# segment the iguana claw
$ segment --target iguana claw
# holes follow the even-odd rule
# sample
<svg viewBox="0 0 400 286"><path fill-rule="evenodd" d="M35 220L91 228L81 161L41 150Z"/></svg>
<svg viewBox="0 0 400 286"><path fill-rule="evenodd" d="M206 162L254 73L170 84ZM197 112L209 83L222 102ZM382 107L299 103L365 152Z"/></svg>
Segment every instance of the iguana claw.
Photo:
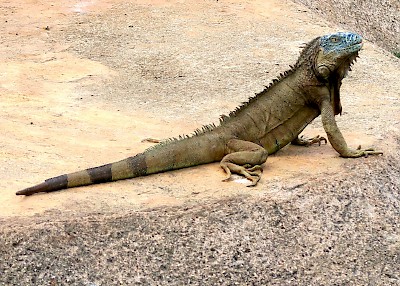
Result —
<svg viewBox="0 0 400 286"><path fill-rule="evenodd" d="M323 143L327 144L327 140L326 138L319 135L316 136L312 138L308 139L308 144L307 146L317 143L318 143L319 147L321 144L321 142L325 142Z"/></svg>

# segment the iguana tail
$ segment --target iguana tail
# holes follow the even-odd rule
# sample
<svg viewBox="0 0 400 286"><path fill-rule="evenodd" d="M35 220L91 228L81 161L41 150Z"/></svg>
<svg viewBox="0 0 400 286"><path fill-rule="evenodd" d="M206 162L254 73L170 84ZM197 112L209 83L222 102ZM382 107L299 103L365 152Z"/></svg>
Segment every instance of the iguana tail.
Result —
<svg viewBox="0 0 400 286"><path fill-rule="evenodd" d="M210 132L195 136L177 140L172 140L166 143L161 143L150 148L143 152L120 161L59 176L45 180L43 183L18 191L15 195L30 195L41 192L51 192L63 189L107 182L131 178L177 169L208 163L221 160L224 155L224 140Z"/></svg>

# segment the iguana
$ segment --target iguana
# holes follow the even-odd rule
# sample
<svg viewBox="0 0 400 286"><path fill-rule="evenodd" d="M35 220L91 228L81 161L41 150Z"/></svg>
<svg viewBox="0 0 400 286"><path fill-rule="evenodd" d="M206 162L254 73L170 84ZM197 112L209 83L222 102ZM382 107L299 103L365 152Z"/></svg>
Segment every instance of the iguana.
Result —
<svg viewBox="0 0 400 286"><path fill-rule="evenodd" d="M18 191L16 195L30 195L40 192L50 192L63 189L130 178L219 161L222 168L227 174L227 180L234 173L241 175L250 180L252 186L256 185L260 178L261 165L266 161L269 154L273 154L289 143L307 145L325 139L317 137L309 141L298 137L305 127L321 114L324 129L332 146L342 157L352 158L383 153L372 149L358 150L349 149L335 121L335 115L341 114L340 89L342 82L356 59L363 44L361 35L349 32L340 32L315 38L305 45L296 63L259 93L252 97L227 116L223 114L218 125L212 124L196 130L193 135L169 139L149 148L143 152L120 161L48 179L40 184Z"/></svg>

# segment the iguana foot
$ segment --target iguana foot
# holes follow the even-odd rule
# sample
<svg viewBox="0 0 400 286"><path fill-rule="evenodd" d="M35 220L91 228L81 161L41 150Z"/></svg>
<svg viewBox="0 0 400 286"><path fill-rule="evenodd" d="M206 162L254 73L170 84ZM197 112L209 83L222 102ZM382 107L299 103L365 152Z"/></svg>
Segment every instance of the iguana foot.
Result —
<svg viewBox="0 0 400 286"><path fill-rule="evenodd" d="M231 180L232 172L243 176L250 181L251 181L251 184L247 186L255 186L261 178L262 168L260 165L250 166L252 165L247 164L243 166L237 165L232 163L228 163L228 164L221 165L221 166L227 174L226 178L221 181L226 182Z"/></svg>
<svg viewBox="0 0 400 286"><path fill-rule="evenodd" d="M299 137L298 137L291 142L293 145L304 146L310 146L313 144L319 143L318 144L320 147L322 141L323 142L326 144L327 144L327 140L326 138L319 135L316 136L312 138L307 138L303 136Z"/></svg>
<svg viewBox="0 0 400 286"><path fill-rule="evenodd" d="M363 157L361 156L367 157L370 155L383 155L383 152L381 151L375 151L373 148L361 149L361 145L360 144L356 150L354 150L350 149L346 152L340 155L341 157L348 158L356 158Z"/></svg>
<svg viewBox="0 0 400 286"><path fill-rule="evenodd" d="M236 139L232 139L227 142L226 150L228 154L224 156L220 163L221 166L227 174L227 178L223 181L229 181L232 173L238 174L242 176L251 181L251 186L255 186L260 179L262 171L261 165L267 160L268 152L263 147L252 142Z"/></svg>

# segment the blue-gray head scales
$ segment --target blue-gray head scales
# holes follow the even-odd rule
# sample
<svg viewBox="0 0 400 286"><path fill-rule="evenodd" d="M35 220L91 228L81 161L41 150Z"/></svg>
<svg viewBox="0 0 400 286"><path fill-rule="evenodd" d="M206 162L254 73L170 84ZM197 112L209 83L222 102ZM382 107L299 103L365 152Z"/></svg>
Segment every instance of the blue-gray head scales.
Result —
<svg viewBox="0 0 400 286"><path fill-rule="evenodd" d="M351 32L340 32L326 35L319 38L319 52L315 62L315 68L317 72L321 77L326 78L330 76L334 71L343 78L345 77L350 69L351 65L356 58L363 45L362 37L359 34Z"/></svg>

